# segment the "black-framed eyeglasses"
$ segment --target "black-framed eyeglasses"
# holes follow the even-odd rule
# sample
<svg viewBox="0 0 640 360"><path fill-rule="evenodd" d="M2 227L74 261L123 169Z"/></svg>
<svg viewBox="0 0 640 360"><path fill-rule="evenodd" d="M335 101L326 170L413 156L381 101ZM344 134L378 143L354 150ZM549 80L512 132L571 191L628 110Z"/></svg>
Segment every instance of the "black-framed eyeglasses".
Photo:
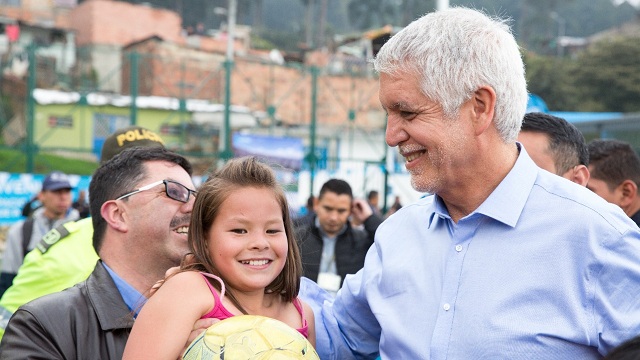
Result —
<svg viewBox="0 0 640 360"><path fill-rule="evenodd" d="M115 200L120 200L140 192L148 190L156 186L164 183L165 187L165 192L168 197L177 201L185 203L189 201L191 193L196 196L197 192L175 181L169 180L161 180L156 182L149 184L138 189L120 196Z"/></svg>

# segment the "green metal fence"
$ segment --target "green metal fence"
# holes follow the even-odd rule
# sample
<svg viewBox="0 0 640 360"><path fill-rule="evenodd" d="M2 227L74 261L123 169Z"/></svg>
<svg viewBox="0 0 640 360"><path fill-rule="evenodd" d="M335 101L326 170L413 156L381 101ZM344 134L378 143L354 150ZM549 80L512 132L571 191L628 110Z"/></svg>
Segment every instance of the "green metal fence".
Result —
<svg viewBox="0 0 640 360"><path fill-rule="evenodd" d="M24 78L2 78L0 89L0 129L3 134L0 149L19 150L27 156L23 172L34 172L34 158L45 153L56 153L94 160L102 139L119 127L130 124L137 124L159 132L170 148L189 157L200 172L211 171L218 164L231 156L231 132L238 131L301 137L306 145L305 168L310 172L310 189L317 187L314 178L316 171L339 167L340 161L360 162L366 166L380 167L386 175L386 146L383 141L384 117L377 100L377 82L368 63L328 62L328 66L279 65L254 55L237 56L232 63L221 54L203 52L166 43L156 37L124 48L94 47L78 48L73 67L64 73L55 70L55 65L34 46L27 48L28 72ZM254 118L255 125L241 128L234 123L234 115L244 113ZM374 153L360 154L352 148L367 141L377 149ZM364 184L352 184L354 188L367 187L386 192L386 184ZM207 117L225 121L221 122L195 121ZM0 171L7 171L9 160L0 164Z"/></svg>

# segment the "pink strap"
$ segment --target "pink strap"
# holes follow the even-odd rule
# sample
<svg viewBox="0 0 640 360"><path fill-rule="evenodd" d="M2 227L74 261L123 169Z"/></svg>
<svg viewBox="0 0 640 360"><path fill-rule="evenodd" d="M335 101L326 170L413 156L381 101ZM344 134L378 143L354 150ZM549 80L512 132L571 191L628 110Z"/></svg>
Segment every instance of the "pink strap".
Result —
<svg viewBox="0 0 640 360"><path fill-rule="evenodd" d="M304 309L301 303L299 298L296 297L293 301L293 303L296 308L301 316L303 321L303 325L305 325L305 322Z"/></svg>
<svg viewBox="0 0 640 360"><path fill-rule="evenodd" d="M224 296L225 291L225 287L224 283L221 278L215 275L203 272L200 272L201 275L211 278L216 279L221 285L220 298L218 299L216 292L212 285L207 281L207 284L212 292L213 295L216 302L213 309L209 313L204 315L200 318L208 318L215 314L220 309L226 317L221 319L233 316L222 304L221 300ZM302 320L302 328L297 329L303 336L308 337L308 324L306 319L304 315L304 308L299 298L296 297L293 301L293 303L296 308L301 316Z"/></svg>
<svg viewBox="0 0 640 360"><path fill-rule="evenodd" d="M207 277L212 278L218 281L221 285L220 299L221 298L223 298L225 293L225 285L221 278L215 275L209 273L201 272L199 273Z"/></svg>

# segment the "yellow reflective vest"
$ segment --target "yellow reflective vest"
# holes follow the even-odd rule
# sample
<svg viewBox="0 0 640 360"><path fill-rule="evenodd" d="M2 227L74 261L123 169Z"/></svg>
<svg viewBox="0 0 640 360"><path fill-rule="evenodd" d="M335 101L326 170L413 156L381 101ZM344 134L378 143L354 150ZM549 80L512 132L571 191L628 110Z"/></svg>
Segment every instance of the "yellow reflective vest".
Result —
<svg viewBox="0 0 640 360"><path fill-rule="evenodd" d="M92 244L93 231L91 218L86 218L78 221L66 223L48 232L33 250L28 253L15 278L12 285L4 294L0 300L0 339L11 316L21 305L41 296L64 290L86 279L93 270L98 258Z"/></svg>

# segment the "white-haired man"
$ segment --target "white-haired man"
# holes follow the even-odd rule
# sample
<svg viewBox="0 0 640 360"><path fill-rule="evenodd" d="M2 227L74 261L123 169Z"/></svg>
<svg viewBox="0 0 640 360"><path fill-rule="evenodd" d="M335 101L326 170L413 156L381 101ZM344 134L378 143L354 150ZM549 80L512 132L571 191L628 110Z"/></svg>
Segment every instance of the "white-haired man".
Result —
<svg viewBox="0 0 640 360"><path fill-rule="evenodd" d="M380 74L380 101L388 115L386 142L402 153L415 190L435 194L403 207L379 226L362 270L346 279L334 302L327 302L316 316L317 348L322 358L438 359L597 359L624 340L640 333L640 304L637 291L640 287L640 231L626 215L581 186L539 169L516 140L528 99L521 53L508 25L472 9L454 8L424 15L391 38L379 51L374 66Z"/></svg>

